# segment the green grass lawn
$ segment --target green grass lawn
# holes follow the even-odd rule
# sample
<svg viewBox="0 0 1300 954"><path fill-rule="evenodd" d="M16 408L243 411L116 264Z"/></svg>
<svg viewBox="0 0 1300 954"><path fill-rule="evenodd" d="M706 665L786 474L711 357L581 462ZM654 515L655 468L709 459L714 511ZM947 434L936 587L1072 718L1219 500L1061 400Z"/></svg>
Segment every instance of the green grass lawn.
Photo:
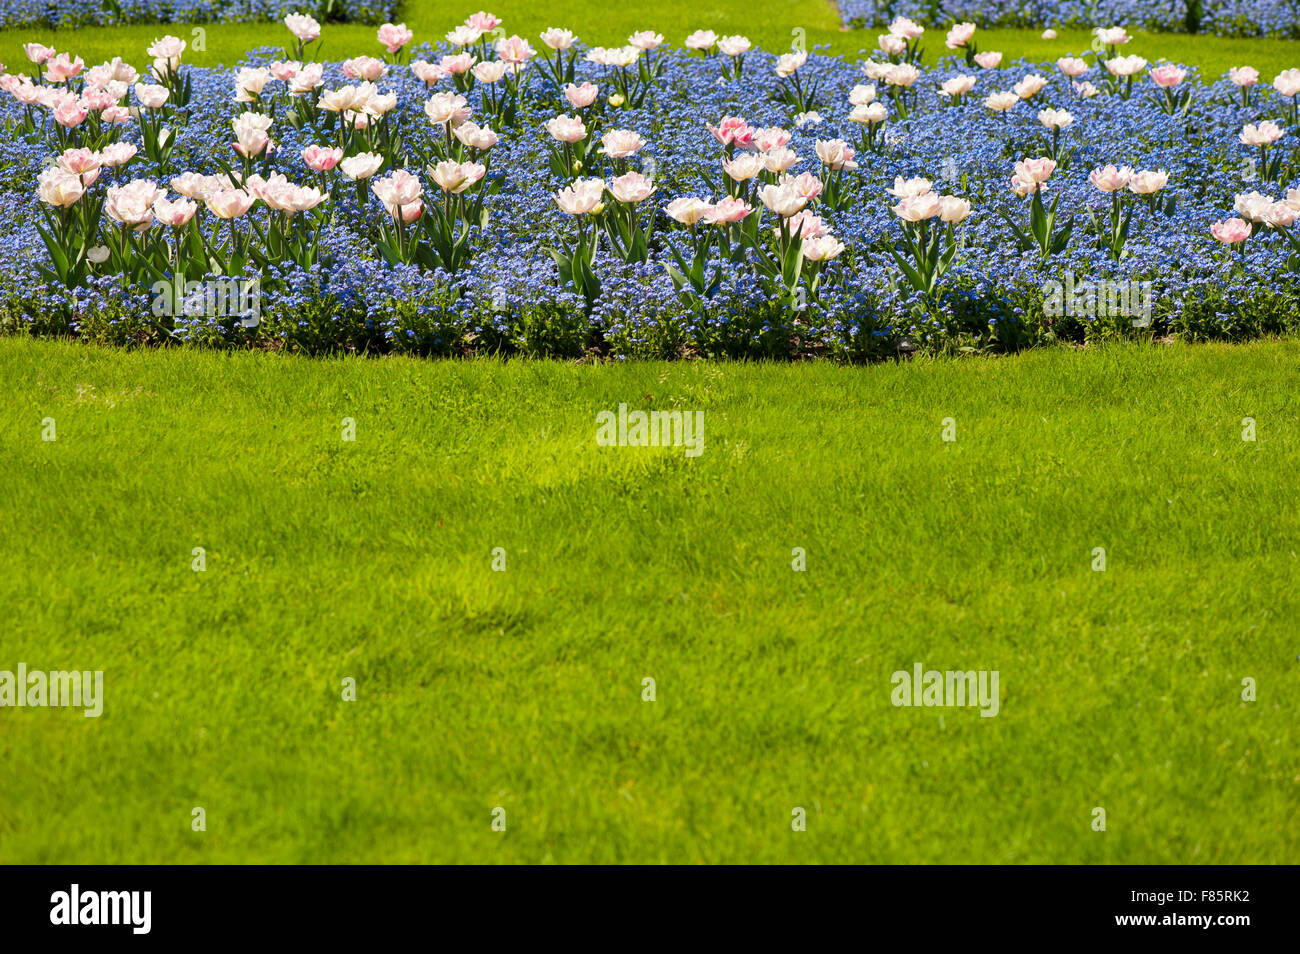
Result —
<svg viewBox="0 0 1300 954"><path fill-rule="evenodd" d="M106 700L99 720L68 709L0 709L0 862L1289 862L1300 852L1300 630L1298 342L1045 351L1018 357L879 366L332 361L180 350L126 352L14 338L0 340L0 668L104 670ZM618 405L705 412L705 452L596 446L595 414ZM893 707L891 674L919 663L938 670L998 670L1001 712ZM793 808L807 809L807 831L791 831ZM206 809L207 831L191 831L192 808ZM506 809L507 831L490 830L495 807ZM1245 677L1257 681L1258 701L1241 700ZM192 570L193 547L206 548L206 571ZM1246 416L1257 420L1257 441L1241 440ZM956 441L941 441L942 419L955 419ZM806 549L806 571L792 570L792 548ZM1090 828L1095 807L1106 809L1107 831ZM1094 547L1106 548L1106 571L1092 570ZM42 441L43 419L54 418L57 441ZM642 701L644 678L656 679L656 701ZM355 420L355 442L342 441L342 418ZM356 702L341 699L346 677L356 679Z"/></svg>
<svg viewBox="0 0 1300 954"><path fill-rule="evenodd" d="M829 44L834 52L855 58L860 49L874 49L880 28L843 32L835 5L829 0L768 0L759 8L747 0L713 0L705 9L690 0L659 0L646 4L594 6L581 0L505 0L488 5L509 31L520 33L538 46L537 35L548 26L568 26L589 44L621 45L632 31L651 28L661 32L676 46L695 28L747 35L764 50L788 50L795 29L804 29L808 45ZM1217 78L1231 66L1254 64L1267 81L1283 69L1300 66L1300 42L1270 39L1227 39L1210 36L1135 33L1135 40L1124 49L1154 61L1163 58L1201 66L1204 77ZM112 28L82 28L62 31L14 29L0 31L0 58L13 72L27 69L22 43L37 40L75 51L91 64L120 55L135 63L145 62L144 50L154 38L170 31L194 43L193 25L164 26L146 24ZM187 62L205 66L236 63L250 47L285 44L292 38L280 24L213 24L202 27L203 52L188 51ZM1057 40L1043 41L1039 30L1001 29L978 33L979 48L1001 50L1008 61L1024 56L1039 62L1087 49L1091 38L1087 30L1062 30ZM399 15L416 34L416 42L437 40L479 6L406 3ZM334 60L362 53L376 55L381 52L373 26L328 24L323 55ZM931 31L926 45L930 64L943 52L942 31Z"/></svg>

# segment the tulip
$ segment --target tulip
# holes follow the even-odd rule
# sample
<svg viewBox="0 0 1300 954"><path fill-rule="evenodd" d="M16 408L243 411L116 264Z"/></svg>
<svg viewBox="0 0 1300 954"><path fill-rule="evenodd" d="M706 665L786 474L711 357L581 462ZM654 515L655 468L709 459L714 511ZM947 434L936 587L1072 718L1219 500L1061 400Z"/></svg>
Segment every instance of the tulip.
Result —
<svg viewBox="0 0 1300 954"><path fill-rule="evenodd" d="M311 145L302 150L301 155L308 168L317 172L326 172L334 169L343 158L343 149L338 147L330 148L317 145Z"/></svg>
<svg viewBox="0 0 1300 954"><path fill-rule="evenodd" d="M487 126L481 127L472 122L466 122L454 129L454 136L464 145L474 150L485 151L496 145L499 140L497 133Z"/></svg>
<svg viewBox="0 0 1300 954"><path fill-rule="evenodd" d="M907 18L899 16L895 18L888 28L890 33L896 35L909 39L919 39L924 33L924 28L919 24Z"/></svg>
<svg viewBox="0 0 1300 954"><path fill-rule="evenodd" d="M1150 72L1151 80L1159 87L1165 89L1171 89L1181 84L1186 79L1186 71L1173 64L1164 64L1157 67Z"/></svg>
<svg viewBox="0 0 1300 954"><path fill-rule="evenodd" d="M1239 87L1248 87L1256 84L1259 79L1259 71L1253 67L1246 66L1230 68L1228 72L1229 79L1235 85Z"/></svg>
<svg viewBox="0 0 1300 954"><path fill-rule="evenodd" d="M371 187L373 192L390 211L396 206L411 204L422 195L423 191L418 178L405 170L398 169L383 179L376 180Z"/></svg>
<svg viewBox="0 0 1300 954"><path fill-rule="evenodd" d="M1089 180L1098 190L1108 193L1120 191L1128 186L1134 171L1128 166L1118 168L1113 165L1108 165L1103 168L1096 168L1090 173Z"/></svg>
<svg viewBox="0 0 1300 954"><path fill-rule="evenodd" d="M1237 218L1233 218L1214 223L1211 227L1212 236L1223 244L1228 245L1245 242L1251 235L1251 226L1246 222Z"/></svg>
<svg viewBox="0 0 1300 954"><path fill-rule="evenodd" d="M357 181L369 178L379 171L385 161L382 155L374 153L360 153L342 160L339 164L340 171L348 178Z"/></svg>
<svg viewBox="0 0 1300 954"><path fill-rule="evenodd" d="M728 161L723 161L723 171L734 181L739 182L746 181L755 177L764 169L763 155L756 153L744 153Z"/></svg>
<svg viewBox="0 0 1300 954"><path fill-rule="evenodd" d="M721 36L718 41L718 48L720 53L733 58L740 57L750 50L751 44L747 37L737 35Z"/></svg>
<svg viewBox="0 0 1300 954"><path fill-rule="evenodd" d="M248 212L255 200L254 196L241 189L221 189L207 196L204 202L211 213L224 220L231 220L242 216Z"/></svg>
<svg viewBox="0 0 1300 954"><path fill-rule="evenodd" d="M852 106L863 106L871 104L876 98L876 89L874 86L862 85L856 85L851 91L849 97L849 101Z"/></svg>
<svg viewBox="0 0 1300 954"><path fill-rule="evenodd" d="M1114 27L1110 28L1096 28L1093 32L1103 46L1116 47L1128 43L1131 38L1127 35L1126 30L1122 27Z"/></svg>
<svg viewBox="0 0 1300 954"><path fill-rule="evenodd" d="M554 196L557 205L566 214L578 216L592 213L601 206L605 184L601 178L590 178L577 180Z"/></svg>
<svg viewBox="0 0 1300 954"><path fill-rule="evenodd" d="M680 197L669 203L664 210L669 217L681 224L689 226L694 226L707 216L712 211L712 204L695 197Z"/></svg>
<svg viewBox="0 0 1300 954"><path fill-rule="evenodd" d="M553 51L566 51L571 48L576 39L572 31L565 29L549 28L539 36L542 42Z"/></svg>
<svg viewBox="0 0 1300 954"><path fill-rule="evenodd" d="M1041 91L1046 84L1046 79L1036 74L1030 74L1025 77L1013 87L1014 92L1023 100L1028 100Z"/></svg>
<svg viewBox="0 0 1300 954"><path fill-rule="evenodd" d="M1072 78L1077 77L1088 71L1090 67L1083 59L1075 57L1063 57L1056 60L1056 65L1063 75Z"/></svg>
<svg viewBox="0 0 1300 954"><path fill-rule="evenodd" d="M1257 125L1251 124L1245 125L1238 139L1241 143L1248 146L1267 146L1277 141L1283 134L1283 130L1275 123L1271 121L1266 121Z"/></svg>
<svg viewBox="0 0 1300 954"><path fill-rule="evenodd" d="M609 189L617 201L627 204L634 204L644 201L656 190L650 179L640 173L630 172L610 180Z"/></svg>
<svg viewBox="0 0 1300 954"><path fill-rule="evenodd" d="M321 25L310 16L298 14L291 14L284 18L285 25L298 40L303 43L309 43L318 39L321 33Z"/></svg>
<svg viewBox="0 0 1300 954"><path fill-rule="evenodd" d="M954 50L966 47L976 31L976 24L968 22L956 24L948 31L945 42L946 49Z"/></svg>
<svg viewBox="0 0 1300 954"><path fill-rule="evenodd" d="M346 78L373 82L385 75L388 66L381 60L368 56L360 56L344 60L341 68Z"/></svg>
<svg viewBox="0 0 1300 954"><path fill-rule="evenodd" d="M975 55L974 60L981 68L988 69L992 69L998 67L1002 58L1002 54L998 52L989 51L981 53Z"/></svg>
<svg viewBox="0 0 1300 954"><path fill-rule="evenodd" d="M500 61L490 61L476 64L471 71L476 80L489 85L501 81L508 69L508 64Z"/></svg>
<svg viewBox="0 0 1300 954"><path fill-rule="evenodd" d="M445 160L426 168L431 178L445 192L452 194L459 194L465 191L481 180L487 170L482 164L470 162L462 163Z"/></svg>
<svg viewBox="0 0 1300 954"><path fill-rule="evenodd" d="M567 84L564 88L565 98L574 109L581 109L591 105L597 97L599 87L589 82L585 82L581 85Z"/></svg>
<svg viewBox="0 0 1300 954"><path fill-rule="evenodd" d="M971 205L969 201L955 196L945 196L940 199L940 217L945 223L956 224L965 220L971 214Z"/></svg>
<svg viewBox="0 0 1300 954"><path fill-rule="evenodd" d="M986 98L984 105L991 110L998 112L1005 112L1015 107L1021 100L1017 93L1004 91L992 94Z"/></svg>
<svg viewBox="0 0 1300 954"><path fill-rule="evenodd" d="M158 198L153 206L154 216L160 224L176 228L180 228L187 224L197 211L197 204L192 200L183 198L172 201L165 198Z"/></svg>
<svg viewBox="0 0 1300 954"><path fill-rule="evenodd" d="M45 170L38 177L37 195L40 201L59 208L65 208L74 204L85 194L86 186L81 176L56 167Z"/></svg>
<svg viewBox="0 0 1300 954"><path fill-rule="evenodd" d="M971 91L975 84L975 77L967 75L962 75L947 80L941 85L940 95L952 98L956 101L963 95Z"/></svg>
<svg viewBox="0 0 1300 954"><path fill-rule="evenodd" d="M753 135L753 146L760 152L767 152L787 146L791 138L790 132L779 127L766 127L754 130Z"/></svg>
<svg viewBox="0 0 1300 954"><path fill-rule="evenodd" d="M1041 110L1038 114L1038 119L1045 127L1055 130L1060 130L1070 125L1073 121L1073 115L1067 111L1049 108Z"/></svg>
<svg viewBox="0 0 1300 954"><path fill-rule="evenodd" d="M687 49L703 52L712 48L718 42L718 35L710 30L697 30L688 36L685 41L685 45Z"/></svg>
<svg viewBox="0 0 1300 954"><path fill-rule="evenodd" d="M458 47L467 47L477 43L481 38L484 32L463 24L445 35L445 39L452 45Z"/></svg>
<svg viewBox="0 0 1300 954"><path fill-rule="evenodd" d="M526 64L529 59L535 55L535 51L523 38L516 35L501 40L495 45L498 58L508 64L519 66Z"/></svg>
<svg viewBox="0 0 1300 954"><path fill-rule="evenodd" d="M784 218L794 215L803 209L809 200L788 182L777 185L765 185L759 190L758 197L765 207L770 211Z"/></svg>
<svg viewBox="0 0 1300 954"><path fill-rule="evenodd" d="M782 78L788 78L806 63L808 53L804 51L797 51L780 56L775 65L775 73Z"/></svg>
<svg viewBox="0 0 1300 954"><path fill-rule="evenodd" d="M832 140L817 140L815 147L815 152L823 164L834 170L846 169L851 170L858 168L858 163L854 161L855 151L843 139L834 139Z"/></svg>
<svg viewBox="0 0 1300 954"><path fill-rule="evenodd" d="M786 171L801 160L794 151L787 148L783 147L762 153L765 170L774 173L781 173Z"/></svg>
<svg viewBox="0 0 1300 954"><path fill-rule="evenodd" d="M563 115L552 118L545 124L548 131L553 138L560 142L571 144L583 140L587 134L587 130L580 117Z"/></svg>
<svg viewBox="0 0 1300 954"><path fill-rule="evenodd" d="M892 210L901 219L908 222L919 222L937 217L944 211L941 197L934 193L928 192L923 194L910 196L901 200Z"/></svg>
<svg viewBox="0 0 1300 954"><path fill-rule="evenodd" d="M927 194L932 191L932 183L924 177L916 177L905 180L900 176L896 176L893 188L888 190L889 194L901 199Z"/></svg>
<svg viewBox="0 0 1300 954"><path fill-rule="evenodd" d="M413 33L404 23L400 24L385 23L378 28L377 35L378 42L385 46L386 51L390 54L394 54L413 39Z"/></svg>
<svg viewBox="0 0 1300 954"><path fill-rule="evenodd" d="M489 33L501 24L502 20L493 14L484 11L480 11L466 18L465 25L482 33Z"/></svg>
<svg viewBox="0 0 1300 954"><path fill-rule="evenodd" d="M160 85L137 84L135 90L137 99L143 107L151 109L160 108L167 100L169 96L169 91L167 87Z"/></svg>
<svg viewBox="0 0 1300 954"><path fill-rule="evenodd" d="M810 261L817 262L828 260L837 257L845 251L845 245L834 237L828 235L806 240L802 243L802 251L804 258Z"/></svg>
<svg viewBox="0 0 1300 954"><path fill-rule="evenodd" d="M630 157L646 145L645 140L637 133L626 130L611 130L602 136L602 150L609 159L625 159Z"/></svg>
<svg viewBox="0 0 1300 954"><path fill-rule="evenodd" d="M1128 186L1132 192L1139 195L1152 195L1165 188L1168 182L1168 174L1165 170L1141 171L1134 174Z"/></svg>

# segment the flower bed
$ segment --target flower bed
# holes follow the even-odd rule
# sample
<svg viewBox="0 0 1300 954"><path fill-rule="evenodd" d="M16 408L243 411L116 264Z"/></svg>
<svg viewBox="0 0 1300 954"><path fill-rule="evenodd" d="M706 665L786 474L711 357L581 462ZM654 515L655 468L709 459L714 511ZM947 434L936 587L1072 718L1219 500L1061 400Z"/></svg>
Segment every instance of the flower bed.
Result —
<svg viewBox="0 0 1300 954"><path fill-rule="evenodd" d="M0 0L0 28L105 26L133 23L218 23L272 21L302 10L309 10L322 19L370 23L380 23L392 18L398 0L321 0L317 3L304 3L299 0Z"/></svg>
<svg viewBox="0 0 1300 954"><path fill-rule="evenodd" d="M38 83L5 77L7 136L0 148L0 321L6 328L115 341L460 354L478 351L565 356L822 356L859 361L915 350L1011 350L1043 343L1157 335L1238 338L1292 331L1300 321L1300 193L1295 140L1300 71L1263 81L1247 68L1203 86L1186 70L1125 55L1122 29L1099 33L1101 52L1050 64L1002 63L970 27L947 35L954 48L938 65L925 65L917 49L945 45L907 22L864 64L799 51L774 58L739 38L694 34L679 54L647 30L617 49L583 49L566 30L550 30L533 45L479 14L430 48L389 23L379 30L381 57L311 65L319 25L292 17L288 49L256 51L239 71L187 68L181 41L166 37L149 48L148 77L119 61L88 70L66 55L33 47Z"/></svg>
<svg viewBox="0 0 1300 954"><path fill-rule="evenodd" d="M884 27L900 15L935 27L970 21L981 27L1090 27L1098 23L1119 24L1130 29L1160 32L1196 32L1226 36L1253 36L1300 37L1300 0L1114 0L1037 0L1027 3L1004 0L837 0L843 24L861 28Z"/></svg>

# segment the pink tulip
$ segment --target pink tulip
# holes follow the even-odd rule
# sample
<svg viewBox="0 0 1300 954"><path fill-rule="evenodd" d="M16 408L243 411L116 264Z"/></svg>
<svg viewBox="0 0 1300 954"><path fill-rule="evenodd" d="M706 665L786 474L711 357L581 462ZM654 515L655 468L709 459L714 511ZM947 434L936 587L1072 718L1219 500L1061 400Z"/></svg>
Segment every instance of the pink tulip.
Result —
<svg viewBox="0 0 1300 954"><path fill-rule="evenodd" d="M976 31L976 24L968 22L956 24L948 31L944 45L950 50L954 50L966 47Z"/></svg>
<svg viewBox="0 0 1300 954"><path fill-rule="evenodd" d="M546 123L546 127L551 136L558 141L566 143L574 143L583 140L587 134L587 129L579 117L562 115L553 118Z"/></svg>
<svg viewBox="0 0 1300 954"><path fill-rule="evenodd" d="M609 189L617 201L629 204L634 204L645 200L655 191L655 187L649 178L640 173L630 172L610 180Z"/></svg>
<svg viewBox="0 0 1300 954"><path fill-rule="evenodd" d="M602 150L609 159L622 159L629 158L646 145L645 140L637 133L627 130L611 130L602 136Z"/></svg>
<svg viewBox="0 0 1300 954"><path fill-rule="evenodd" d="M525 39L515 35L497 42L496 49L498 58L508 64L521 66L535 55L535 51Z"/></svg>
<svg viewBox="0 0 1300 954"><path fill-rule="evenodd" d="M85 193L86 185L80 175L72 174L60 168L50 168L38 175L38 199L50 205L66 208L76 203Z"/></svg>
<svg viewBox="0 0 1300 954"><path fill-rule="evenodd" d="M1253 67L1246 66L1232 68L1227 72L1232 83L1239 87L1248 87L1256 84L1259 79L1259 71Z"/></svg>
<svg viewBox="0 0 1300 954"><path fill-rule="evenodd" d="M724 146L732 145L748 150L754 148L754 139L755 131L742 118L729 116L722 119L718 126L706 125L710 133Z"/></svg>
<svg viewBox="0 0 1300 954"><path fill-rule="evenodd" d="M495 29L503 20L490 13L479 11L466 19L465 25L482 33L487 33Z"/></svg>
<svg viewBox="0 0 1300 954"><path fill-rule="evenodd" d="M1251 124L1245 125L1238 139L1241 143L1248 146L1265 146L1276 142L1283 134L1283 130L1275 123L1271 121L1264 121L1257 125Z"/></svg>
<svg viewBox="0 0 1300 954"><path fill-rule="evenodd" d="M395 170L390 176L375 181L371 188L375 195L391 210L394 206L410 204L422 195L423 191L418 178L405 170Z"/></svg>
<svg viewBox="0 0 1300 954"><path fill-rule="evenodd" d="M178 228L187 224L197 212L197 204L192 200L185 198L170 201L164 198L159 198L153 205L154 214L160 224Z"/></svg>
<svg viewBox="0 0 1300 954"><path fill-rule="evenodd" d="M974 55L974 60L981 68L990 69L998 67L1002 58L1002 53L993 51L988 51Z"/></svg>
<svg viewBox="0 0 1300 954"><path fill-rule="evenodd" d="M1055 161L1046 157L1028 158L1015 164L1016 176L1023 180L1038 183L1045 182L1052 174L1056 167Z"/></svg>
<svg viewBox="0 0 1300 954"><path fill-rule="evenodd" d="M377 37L379 42L384 45L389 54L393 54L413 39L413 32L407 28L405 24L398 24L386 23L379 27Z"/></svg>
<svg viewBox="0 0 1300 954"><path fill-rule="evenodd" d="M321 26L315 19L306 15L292 14L284 18L285 25L296 38L305 43L309 43L318 39L321 33Z"/></svg>
<svg viewBox="0 0 1300 954"><path fill-rule="evenodd" d="M581 85L567 84L564 89L565 98L573 108L580 109L591 105L596 99L598 92L598 86L589 82L585 82Z"/></svg>
<svg viewBox="0 0 1300 954"><path fill-rule="evenodd" d="M1164 169L1154 171L1140 171L1134 174L1129 184L1130 191L1139 195L1151 195L1164 189L1168 182L1168 174Z"/></svg>
<svg viewBox="0 0 1300 954"><path fill-rule="evenodd" d="M482 164L470 162L462 163L445 160L434 166L429 166L427 170L434 181L442 190L450 194L461 194L482 179L486 170Z"/></svg>
<svg viewBox="0 0 1300 954"><path fill-rule="evenodd" d="M222 219L228 220L240 217L247 213L255 201L255 197L241 189L223 189L210 194L205 200L205 204L211 213Z"/></svg>
<svg viewBox="0 0 1300 954"><path fill-rule="evenodd" d="M558 207L567 214L576 216L592 213L601 206L605 187L605 182L601 178L576 179L570 186L555 194L554 199Z"/></svg>
<svg viewBox="0 0 1300 954"><path fill-rule="evenodd" d="M55 55L56 51L53 47L49 47L38 43L28 43L24 45L24 51L29 61L37 65L42 65Z"/></svg>
<svg viewBox="0 0 1300 954"><path fill-rule="evenodd" d="M1182 83L1186 76L1186 71L1173 64L1164 64L1152 70L1150 74L1152 80L1158 87L1167 89L1176 87Z"/></svg>
<svg viewBox="0 0 1300 954"><path fill-rule="evenodd" d="M348 78L373 82L381 78L386 72L387 66L383 61L373 57L365 56L360 56L345 60L342 65L343 74Z"/></svg>
<svg viewBox="0 0 1300 954"><path fill-rule="evenodd" d="M112 143L100 150L98 154L101 166L108 167L115 167L123 165L130 161L135 155L138 148L131 143Z"/></svg>
<svg viewBox="0 0 1300 954"><path fill-rule="evenodd" d="M1215 223L1211 227L1211 232L1214 238L1225 245L1229 245L1243 242L1251 236L1251 226L1246 222L1237 218L1233 218Z"/></svg>
<svg viewBox="0 0 1300 954"><path fill-rule="evenodd" d="M326 172L332 170L343 159L343 149L338 147L330 148L317 145L312 145L303 149L301 154L304 161L311 170L319 172Z"/></svg>
<svg viewBox="0 0 1300 954"><path fill-rule="evenodd" d="M1103 168L1094 169L1090 174L1089 180L1100 191L1109 193L1118 191L1123 189L1128 185L1133 174L1133 170L1126 166L1118 168L1113 165L1108 165Z"/></svg>
<svg viewBox="0 0 1300 954"><path fill-rule="evenodd" d="M288 83L297 75L301 68L302 64L297 61L275 61L269 64L268 70L275 79L281 82Z"/></svg>
<svg viewBox="0 0 1300 954"><path fill-rule="evenodd" d="M62 102L54 111L54 118L58 123L66 128L74 128L82 123L86 118L88 114L87 110L76 100Z"/></svg>
<svg viewBox="0 0 1300 954"><path fill-rule="evenodd" d="M1086 61L1080 58L1074 57L1063 57L1056 60L1056 65L1063 75L1072 78L1077 77L1088 71L1090 67Z"/></svg>
<svg viewBox="0 0 1300 954"><path fill-rule="evenodd" d="M693 226L705 219L712 209L712 204L696 197L680 197L668 203L664 210L668 216L682 225Z"/></svg>
<svg viewBox="0 0 1300 954"><path fill-rule="evenodd" d="M385 161L382 155L374 153L360 153L342 160L339 164L339 168L344 175L353 180L359 181L369 178L379 171Z"/></svg>

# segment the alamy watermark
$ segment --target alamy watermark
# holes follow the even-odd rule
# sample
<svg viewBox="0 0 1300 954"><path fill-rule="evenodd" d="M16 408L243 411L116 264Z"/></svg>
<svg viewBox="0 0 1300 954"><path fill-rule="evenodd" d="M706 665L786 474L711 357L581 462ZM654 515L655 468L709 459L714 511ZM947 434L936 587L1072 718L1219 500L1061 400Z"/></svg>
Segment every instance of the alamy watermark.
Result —
<svg viewBox="0 0 1300 954"><path fill-rule="evenodd" d="M995 717L1000 710L999 671L925 671L922 663L916 662L911 673L904 670L894 672L891 678L892 686L891 701L895 707L915 706L936 707L980 707L980 717Z"/></svg>
<svg viewBox="0 0 1300 954"><path fill-rule="evenodd" d="M16 671L0 670L0 708L13 707L70 707L83 708L85 718L97 718L103 713L103 671L28 671L26 663L19 663Z"/></svg>
<svg viewBox="0 0 1300 954"><path fill-rule="evenodd" d="M620 404L617 411L600 411L596 416L597 430L596 441L599 446L644 447L684 447L686 457L699 457L704 451L704 411L629 411L627 404Z"/></svg>
<svg viewBox="0 0 1300 954"><path fill-rule="evenodd" d="M201 281L157 281L151 287L152 296L151 309L155 316L222 318L232 317L241 319L240 325L247 328L255 327L260 323L261 309L260 279L220 277Z"/></svg>
<svg viewBox="0 0 1300 954"><path fill-rule="evenodd" d="M1078 317L1090 319L1124 317L1132 319L1132 327L1139 328L1150 326L1152 310L1152 283L1148 281L1115 282L1109 280L1076 282L1073 271L1066 271L1064 283L1052 279L1044 283L1044 312L1047 317Z"/></svg>
<svg viewBox="0 0 1300 954"><path fill-rule="evenodd" d="M56 891L51 896L50 923L59 926L108 926L115 925L130 926L135 935L149 934L151 929L151 891L104 891L82 890L79 884L73 883L68 891Z"/></svg>

